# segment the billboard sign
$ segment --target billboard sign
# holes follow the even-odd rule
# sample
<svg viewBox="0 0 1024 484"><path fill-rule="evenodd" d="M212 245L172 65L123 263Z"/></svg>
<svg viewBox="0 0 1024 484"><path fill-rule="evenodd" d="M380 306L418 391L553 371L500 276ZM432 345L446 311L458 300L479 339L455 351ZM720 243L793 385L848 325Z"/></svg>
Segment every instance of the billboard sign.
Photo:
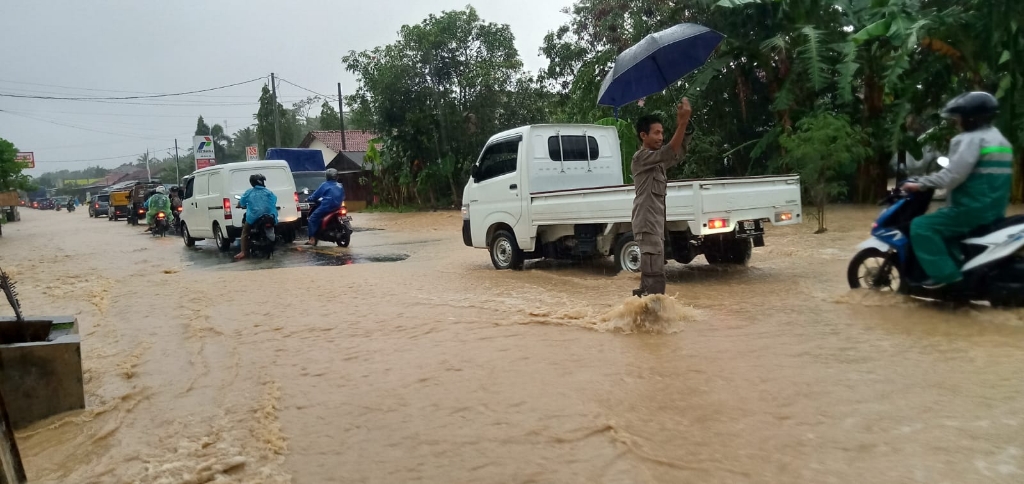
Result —
<svg viewBox="0 0 1024 484"><path fill-rule="evenodd" d="M246 161L258 161L258 148L256 145L246 146Z"/></svg>
<svg viewBox="0 0 1024 484"><path fill-rule="evenodd" d="M18 152L16 155L15 160L24 164L24 169L31 169L35 168L34 153L32 152Z"/></svg>
<svg viewBox="0 0 1024 484"><path fill-rule="evenodd" d="M193 138L193 143L196 165L196 169L202 169L216 164L215 146L211 136L204 136L200 135Z"/></svg>

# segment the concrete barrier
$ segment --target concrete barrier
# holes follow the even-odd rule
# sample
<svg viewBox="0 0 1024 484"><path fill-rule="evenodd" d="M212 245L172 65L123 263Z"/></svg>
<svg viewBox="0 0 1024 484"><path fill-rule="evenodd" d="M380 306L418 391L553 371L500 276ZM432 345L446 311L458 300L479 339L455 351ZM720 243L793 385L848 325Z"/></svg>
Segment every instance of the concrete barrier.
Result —
<svg viewBox="0 0 1024 484"><path fill-rule="evenodd" d="M68 316L54 317L26 317L24 322L19 322L12 318L0 318L0 386L12 427L20 430L35 422L61 413L85 408L84 388L81 359L80 338L76 318Z"/></svg>

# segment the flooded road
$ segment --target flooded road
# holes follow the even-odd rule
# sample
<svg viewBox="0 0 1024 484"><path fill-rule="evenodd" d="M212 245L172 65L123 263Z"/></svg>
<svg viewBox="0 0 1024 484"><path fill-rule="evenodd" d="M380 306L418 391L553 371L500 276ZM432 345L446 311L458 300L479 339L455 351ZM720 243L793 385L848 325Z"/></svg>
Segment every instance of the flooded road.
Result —
<svg viewBox="0 0 1024 484"><path fill-rule="evenodd" d="M625 297L639 284L637 275L613 275L611 260L588 265L536 262L522 272L494 272L485 251L463 247L458 213L354 215L356 226L377 229L355 233L351 248L286 248L272 260L232 263L204 241L191 251L176 238L154 239L125 224L88 219L84 213L26 211L22 222L5 226L0 245L0 264L17 279L26 314L75 314L80 321L88 410L59 416L17 433L31 482L279 483L364 482L698 483L1024 482L1024 311L1001 311L982 306L958 309L913 300L849 292L844 271L857 243L866 238L877 209L840 207L830 212L830 232L814 236L812 225L769 230L766 248L756 249L750 268L720 269L698 260L688 266L669 264L669 298L643 302Z"/></svg>

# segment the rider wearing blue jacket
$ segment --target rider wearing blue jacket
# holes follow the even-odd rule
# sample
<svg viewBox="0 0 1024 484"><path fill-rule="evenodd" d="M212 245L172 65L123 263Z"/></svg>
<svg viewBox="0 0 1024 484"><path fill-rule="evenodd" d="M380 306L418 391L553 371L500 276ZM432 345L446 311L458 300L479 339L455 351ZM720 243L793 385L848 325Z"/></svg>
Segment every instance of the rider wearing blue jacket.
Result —
<svg viewBox="0 0 1024 484"><path fill-rule="evenodd" d="M315 237L323 220L327 215L340 209L345 199L345 192L343 187L338 181L338 171L332 168L325 171L326 181L312 194L307 198L307 202L311 203L316 202L320 203L317 209L308 216L308 232L309 240L307 245L315 245L317 241Z"/></svg>
<svg viewBox="0 0 1024 484"><path fill-rule="evenodd" d="M241 252L235 256L235 260L242 260L248 255L248 240L252 225L263 215L273 215L275 226L278 222L277 199L275 194L265 186L267 178L261 174L250 175L250 183L252 187L241 196L238 205L246 210L242 233L240 240L241 246Z"/></svg>

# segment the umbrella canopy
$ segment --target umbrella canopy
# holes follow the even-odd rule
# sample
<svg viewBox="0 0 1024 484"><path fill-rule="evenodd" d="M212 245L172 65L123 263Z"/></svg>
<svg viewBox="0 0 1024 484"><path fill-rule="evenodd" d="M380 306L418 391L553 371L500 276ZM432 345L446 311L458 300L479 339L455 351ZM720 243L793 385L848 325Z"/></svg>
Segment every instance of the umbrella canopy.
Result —
<svg viewBox="0 0 1024 484"><path fill-rule="evenodd" d="M650 35L618 56L613 69L604 80L598 99L598 104L617 108L655 93L661 92L684 76L703 66L714 51L724 38L721 33L700 25L683 23L663 31Z"/></svg>

